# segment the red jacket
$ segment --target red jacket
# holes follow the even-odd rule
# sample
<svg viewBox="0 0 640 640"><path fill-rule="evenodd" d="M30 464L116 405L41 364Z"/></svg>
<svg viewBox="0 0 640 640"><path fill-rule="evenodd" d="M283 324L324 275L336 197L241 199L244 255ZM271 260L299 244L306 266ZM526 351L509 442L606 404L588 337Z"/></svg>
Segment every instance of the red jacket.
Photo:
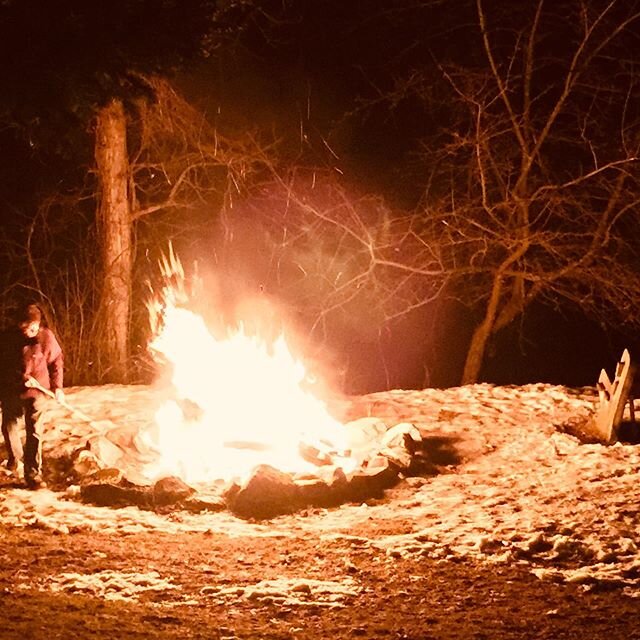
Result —
<svg viewBox="0 0 640 640"><path fill-rule="evenodd" d="M36 337L28 338L17 328L4 332L0 338L0 397L10 397L33 398L42 393L35 389L25 387L25 382L29 377L33 377L44 387L53 391L63 386L63 354L60 346L55 336L51 330L45 327L41 327Z"/></svg>

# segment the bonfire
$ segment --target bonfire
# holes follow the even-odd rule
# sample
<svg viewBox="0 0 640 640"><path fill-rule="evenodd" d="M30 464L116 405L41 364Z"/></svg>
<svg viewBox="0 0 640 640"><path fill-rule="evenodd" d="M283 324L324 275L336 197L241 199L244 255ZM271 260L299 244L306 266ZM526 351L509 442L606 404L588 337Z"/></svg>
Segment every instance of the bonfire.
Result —
<svg viewBox="0 0 640 640"><path fill-rule="evenodd" d="M292 352L283 333L271 340L245 330L242 324L214 332L194 309L197 305L179 260L172 251L161 263L162 286L154 292L148 305L153 336L148 347L158 364L158 379L154 386L153 418L141 425L123 427L105 422L71 453L80 498L101 505L132 503L148 507L204 509L229 508L241 516L265 518L311 506L329 506L378 496L400 477L419 466L421 435L413 425L401 423L391 428L379 419L360 416L355 420L340 419L328 406L341 406L336 397L321 396L317 389L327 389Z"/></svg>

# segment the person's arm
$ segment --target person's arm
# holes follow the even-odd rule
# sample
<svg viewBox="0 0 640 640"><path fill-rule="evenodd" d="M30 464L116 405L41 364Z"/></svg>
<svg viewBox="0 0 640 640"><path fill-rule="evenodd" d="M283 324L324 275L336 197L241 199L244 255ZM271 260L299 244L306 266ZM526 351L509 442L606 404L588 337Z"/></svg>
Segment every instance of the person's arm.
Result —
<svg viewBox="0 0 640 640"><path fill-rule="evenodd" d="M50 355L48 363L51 389L59 400L63 395L64 360L64 358L62 350L54 334L50 331L49 336L51 342L50 347Z"/></svg>

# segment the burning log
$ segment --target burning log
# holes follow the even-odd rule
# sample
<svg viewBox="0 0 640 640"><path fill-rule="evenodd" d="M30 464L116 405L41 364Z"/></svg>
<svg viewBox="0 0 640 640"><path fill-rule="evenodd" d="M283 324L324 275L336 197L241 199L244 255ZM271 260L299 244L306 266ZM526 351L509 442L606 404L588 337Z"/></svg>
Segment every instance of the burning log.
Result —
<svg viewBox="0 0 640 640"><path fill-rule="evenodd" d="M338 455L338 453L323 443L317 443L315 446L307 443L301 442L298 446L298 450L301 457L305 460L317 466L328 466L332 464L332 459L334 455Z"/></svg>
<svg viewBox="0 0 640 640"><path fill-rule="evenodd" d="M300 503L301 507L316 507L327 508L336 506L343 503L347 500L347 493L348 481L344 471L340 468L332 467L330 475L327 472L329 468L323 467L326 471L322 474L324 477L316 476L296 477L295 482L298 489Z"/></svg>
<svg viewBox="0 0 640 640"><path fill-rule="evenodd" d="M85 479L80 485L80 497L85 502L100 506L120 507L132 505L149 508L153 503L151 487L137 485L125 479L122 471L115 469L103 469Z"/></svg>
<svg viewBox="0 0 640 640"><path fill-rule="evenodd" d="M397 482L398 478L398 468L386 458L382 456L378 456L374 460L371 466L364 467L353 474L345 486L343 496L342 502L359 502L374 498L380 498L384 495L384 490L389 488Z"/></svg>
<svg viewBox="0 0 640 640"><path fill-rule="evenodd" d="M177 504L191 497L196 491L185 483L179 478L173 476L169 476L159 480L154 484L152 490L154 506L164 506Z"/></svg>
<svg viewBox="0 0 640 640"><path fill-rule="evenodd" d="M300 507L298 488L289 474L280 471L268 465L259 465L248 479L241 485L234 484L226 493L225 498L229 509L238 516L250 519L267 519L275 516L293 512Z"/></svg>
<svg viewBox="0 0 640 640"><path fill-rule="evenodd" d="M68 453L60 466L65 479L81 480L80 496L86 501L109 506L132 504L147 508L184 507L197 510L209 508L200 493L234 477L247 477L246 481L234 485L223 493L221 487L210 503L212 510L219 510L221 498L232 512L244 518L268 518L309 506L327 506L379 496L402 475L415 470L421 447L421 435L412 424L399 424L391 429L378 417L363 417L344 424L328 408L328 401L314 395L305 367L290 351L283 334L269 343L240 329L218 339L202 317L188 309L188 301L171 288L171 273L165 273L169 281L150 308L155 334L149 348L162 364L171 364L170 376L154 390L159 394L152 420L120 425L83 420L93 427L91 434L77 433L73 443L77 452L69 465ZM216 363L203 374L200 363ZM120 469L122 473L106 473L110 469Z"/></svg>
<svg viewBox="0 0 640 640"><path fill-rule="evenodd" d="M321 441L314 445L299 443L299 450L306 461L316 467L304 473L288 473L266 464L257 465L246 480L223 489L220 481L217 488L211 483L203 484L197 491L178 477L166 476L153 483L136 472L135 457L138 452L135 433L119 433L112 439L107 435L92 438L85 447L74 454L73 469L81 479L80 496L83 501L103 506L137 505L143 508L182 508L194 511L217 511L226 507L234 514L247 519L267 519L309 507L329 508L343 503L383 497L384 491L396 483L400 474L408 475L416 470L419 464L422 445L421 434L413 424L401 423L389 429L379 420L367 418L344 425L349 434L349 442L356 451L337 452ZM229 442L231 449L263 451L259 443L240 440ZM113 440L129 445L128 451L115 444ZM207 488L216 495L206 497Z"/></svg>
<svg viewBox="0 0 640 640"><path fill-rule="evenodd" d="M144 508L159 508L169 506L180 506L191 498L197 492L180 479L172 476L160 479L152 485L142 485L134 483L127 479L121 470L113 468L100 470L85 478L80 487L80 496L83 501L100 506L118 507L132 505ZM212 507L211 503L206 503L198 510L205 510Z"/></svg>
<svg viewBox="0 0 640 640"><path fill-rule="evenodd" d="M401 470L406 472L412 464L412 455L409 451L418 445L414 439L418 433L413 424L399 426L388 438L386 444L378 442L377 447L381 452L370 458L358 469L348 475L339 467L329 466L322 461L317 473L292 476L267 465L260 465L242 485L234 484L225 496L228 508L236 515L249 519L267 519L292 512L307 507L332 507L343 503L382 497L384 491L396 483Z"/></svg>

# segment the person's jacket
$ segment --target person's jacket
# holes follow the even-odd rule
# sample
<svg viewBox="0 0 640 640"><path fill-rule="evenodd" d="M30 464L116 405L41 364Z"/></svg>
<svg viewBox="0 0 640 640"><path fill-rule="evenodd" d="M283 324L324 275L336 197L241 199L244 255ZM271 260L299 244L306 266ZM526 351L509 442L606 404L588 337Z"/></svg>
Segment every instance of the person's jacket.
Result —
<svg viewBox="0 0 640 640"><path fill-rule="evenodd" d="M55 336L51 330L41 326L37 335L33 338L28 338L17 328L4 331L0 336L0 398L34 398L42 393L38 390L26 387L25 383L29 377L33 377L44 387L53 391L63 387L63 354L60 346Z"/></svg>

